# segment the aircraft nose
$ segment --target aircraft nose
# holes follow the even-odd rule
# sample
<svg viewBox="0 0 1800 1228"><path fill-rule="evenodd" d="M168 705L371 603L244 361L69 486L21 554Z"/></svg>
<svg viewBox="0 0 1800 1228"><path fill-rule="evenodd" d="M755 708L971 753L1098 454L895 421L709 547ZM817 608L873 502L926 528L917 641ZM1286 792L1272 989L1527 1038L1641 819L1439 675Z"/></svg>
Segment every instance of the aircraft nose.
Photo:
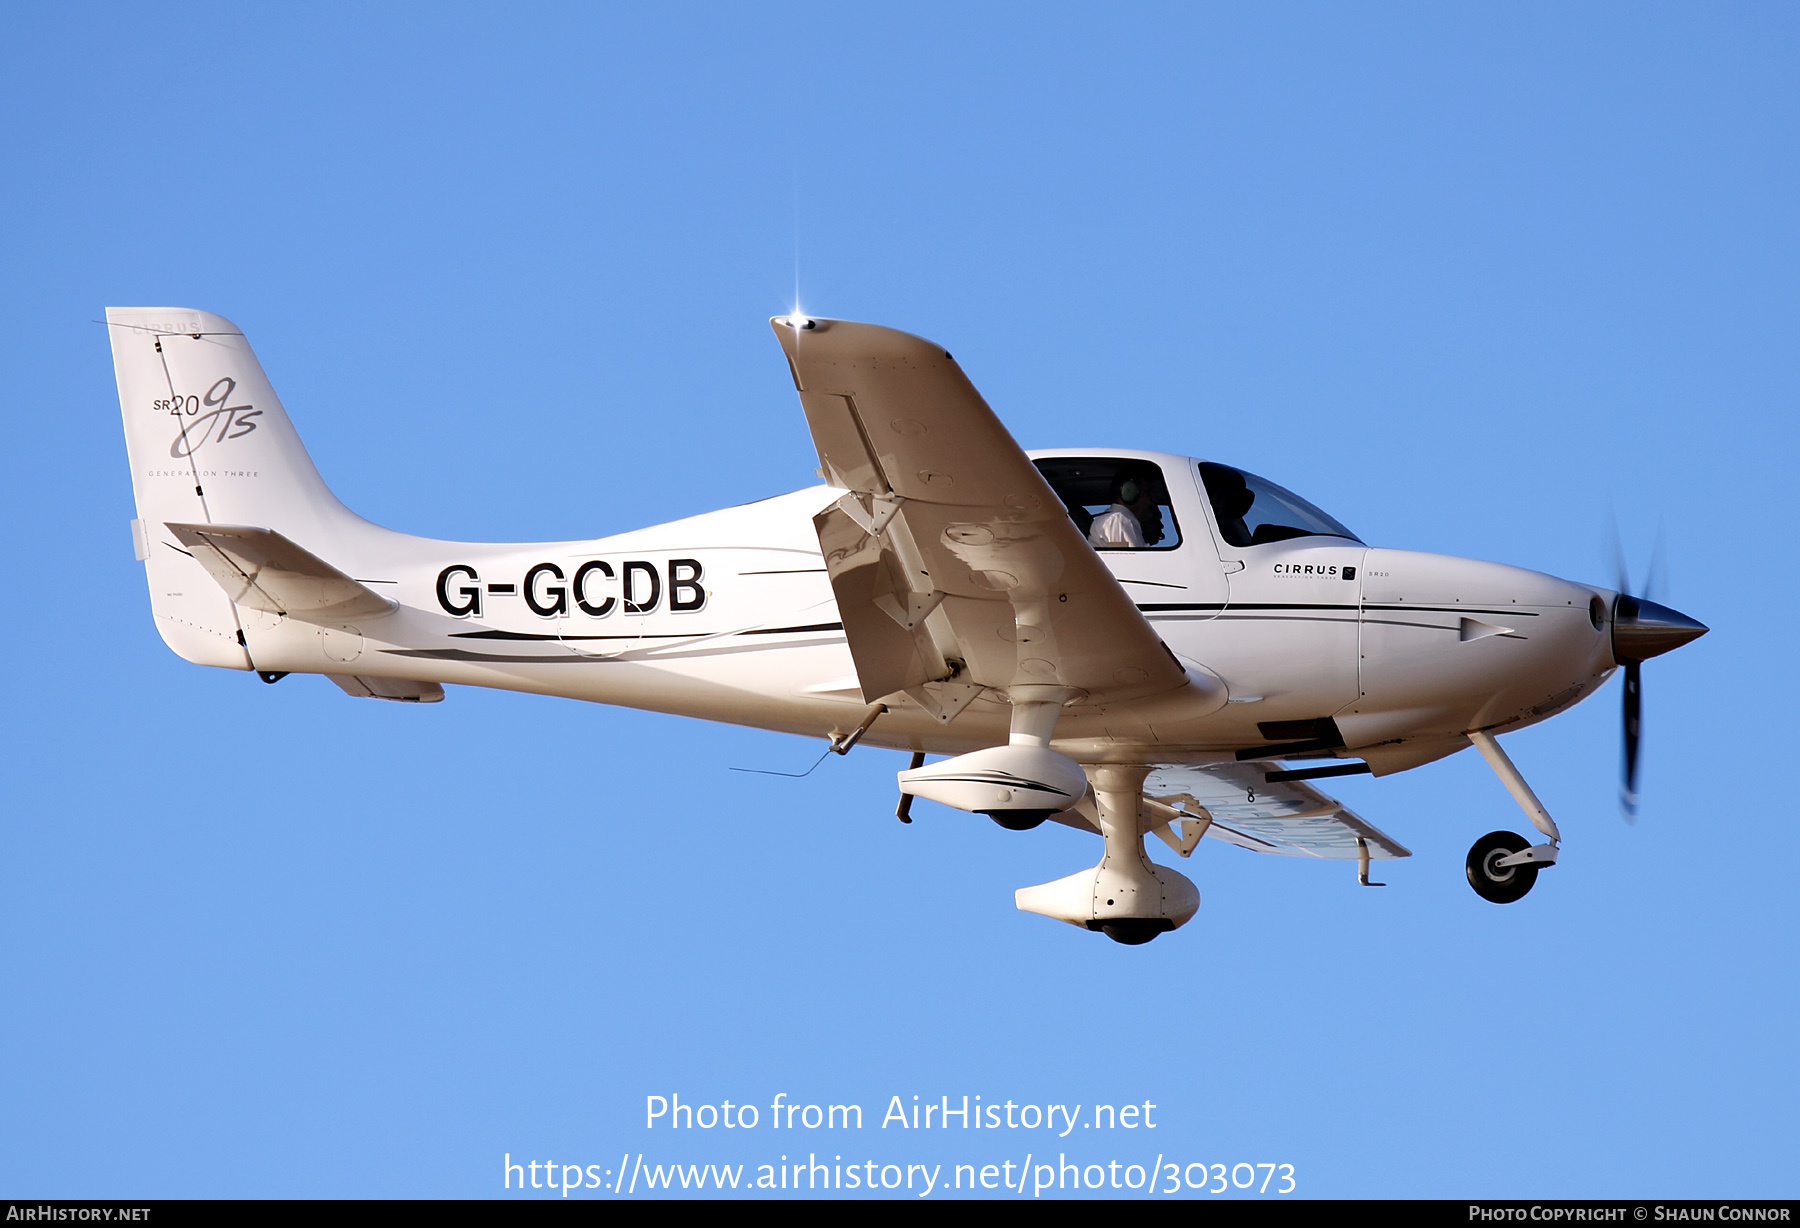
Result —
<svg viewBox="0 0 1800 1228"><path fill-rule="evenodd" d="M1618 662L1642 661L1671 651L1707 633L1709 627L1677 611L1642 598L1621 594L1615 601L1612 638L1614 659Z"/></svg>

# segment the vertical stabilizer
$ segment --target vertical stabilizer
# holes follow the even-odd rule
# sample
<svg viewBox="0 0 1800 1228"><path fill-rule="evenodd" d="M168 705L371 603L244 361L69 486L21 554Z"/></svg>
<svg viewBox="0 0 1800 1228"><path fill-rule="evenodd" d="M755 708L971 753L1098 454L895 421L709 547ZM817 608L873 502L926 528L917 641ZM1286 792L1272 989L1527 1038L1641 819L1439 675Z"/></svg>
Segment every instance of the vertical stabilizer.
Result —
<svg viewBox="0 0 1800 1228"><path fill-rule="evenodd" d="M108 308L107 315L138 518L134 535L145 561L155 622L169 648L192 662L242 669L252 668L233 603L167 527L171 524L249 526L273 530L318 552L328 552L360 522L326 488L241 331L220 316L179 308Z"/></svg>

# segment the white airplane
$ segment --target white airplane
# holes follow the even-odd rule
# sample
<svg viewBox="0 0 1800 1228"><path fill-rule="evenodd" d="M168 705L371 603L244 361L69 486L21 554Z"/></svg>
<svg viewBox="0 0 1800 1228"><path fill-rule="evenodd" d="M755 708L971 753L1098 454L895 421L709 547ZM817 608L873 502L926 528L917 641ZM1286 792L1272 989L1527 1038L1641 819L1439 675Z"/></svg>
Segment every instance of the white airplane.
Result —
<svg viewBox="0 0 1800 1228"><path fill-rule="evenodd" d="M1151 833L1185 859L1205 836L1259 852L1352 860L1368 886L1371 860L1409 856L1406 848L1306 782L1335 775L1399 773L1475 745L1543 838L1490 832L1469 851L1467 878L1485 900L1517 901L1558 857L1559 829L1495 739L1566 710L1626 666L1625 797L1635 789L1639 663L1706 633L1701 623L1639 597L1499 564L1367 546L1332 517L1273 482L1221 463L1118 448L1023 452L945 349L918 337L866 324L793 315L772 320L819 455L821 486L599 540L516 545L438 541L390 531L355 516L325 486L240 330L222 317L184 308L114 308L107 312L136 503L133 533L161 637L183 659L278 680L290 673L323 673L352 696L433 703L448 683L542 693L823 737L840 754L861 742L913 752L899 779L901 820L920 796L1024 831L1049 818L1103 838L1098 865L1016 893L1016 906L1136 944L1186 923L1200 903L1192 881L1144 854Z"/></svg>

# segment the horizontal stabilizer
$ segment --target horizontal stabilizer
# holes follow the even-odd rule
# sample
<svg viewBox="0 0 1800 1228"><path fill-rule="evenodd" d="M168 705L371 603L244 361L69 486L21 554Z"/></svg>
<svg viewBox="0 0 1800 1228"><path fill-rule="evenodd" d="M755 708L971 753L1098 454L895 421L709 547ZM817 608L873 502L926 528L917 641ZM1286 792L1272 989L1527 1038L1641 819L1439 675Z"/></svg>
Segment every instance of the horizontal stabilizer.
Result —
<svg viewBox="0 0 1800 1228"><path fill-rule="evenodd" d="M391 612L397 605L341 572L276 532L255 527L168 523L169 529L237 605L310 622L327 623L354 617L370 617Z"/></svg>
<svg viewBox="0 0 1800 1228"><path fill-rule="evenodd" d="M329 679L350 695L406 702L421 702L428 703L442 701L445 693L438 683L363 676L328 675Z"/></svg>

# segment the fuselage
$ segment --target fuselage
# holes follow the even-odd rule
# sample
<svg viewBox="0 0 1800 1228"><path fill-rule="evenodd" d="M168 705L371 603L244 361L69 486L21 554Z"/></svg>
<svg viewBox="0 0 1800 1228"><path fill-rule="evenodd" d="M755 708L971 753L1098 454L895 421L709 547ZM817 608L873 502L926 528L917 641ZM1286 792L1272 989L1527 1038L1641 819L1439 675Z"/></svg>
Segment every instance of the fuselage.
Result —
<svg viewBox="0 0 1800 1228"><path fill-rule="evenodd" d="M280 679L291 673L325 674L351 696L431 704L447 683L540 693L826 738L840 753L861 742L915 752L898 781L901 819L918 797L1025 830L1052 819L1102 836L1100 864L1014 893L1018 907L1136 944L1188 922L1200 904L1195 884L1143 852L1151 832L1185 857L1206 836L1262 852L1356 860L1365 884L1373 860L1409 856L1405 847L1306 782L1367 771L1384 776L1475 746L1546 841L1493 832L1472 846L1466 868L1472 889L1491 902L1517 901L1558 854L1560 830L1494 737L1561 712L1624 667L1624 805L1634 805L1641 663L1706 633L1703 624L1652 601L1499 564L1369 546L1323 509L1271 480L1221 462L1115 448L1023 452L945 349L883 326L792 315L772 320L818 455L821 486L598 540L528 544L457 543L395 533L355 516L327 488L240 330L213 314L174 307L107 309L137 515L131 526L159 635L186 661Z"/></svg>
<svg viewBox="0 0 1800 1228"><path fill-rule="evenodd" d="M1102 559L1191 675L1210 680L1209 701L1069 709L1057 727L1056 748L1085 760L1206 761L1238 750L1305 738L1308 725L1330 717L1346 746L1382 774L1432 760L1467 745L1468 730L1520 728L1561 711L1598 687L1614 668L1609 629L1613 592L1502 564L1368 546L1347 536L1309 535L1245 544L1242 528L1223 526L1196 460L1113 448L1033 452L1040 465L1061 458L1127 458L1160 468L1174 524L1156 548L1101 550ZM848 649L811 518L843 492L823 486L594 541L509 545L441 542L382 531L350 533L309 547L397 604L394 612L331 630L248 611L243 630L256 668L426 680L550 694L817 736L848 731L869 711ZM983 695L947 725L905 700L893 702L864 738L873 745L955 754L1006 741L1010 705Z"/></svg>

